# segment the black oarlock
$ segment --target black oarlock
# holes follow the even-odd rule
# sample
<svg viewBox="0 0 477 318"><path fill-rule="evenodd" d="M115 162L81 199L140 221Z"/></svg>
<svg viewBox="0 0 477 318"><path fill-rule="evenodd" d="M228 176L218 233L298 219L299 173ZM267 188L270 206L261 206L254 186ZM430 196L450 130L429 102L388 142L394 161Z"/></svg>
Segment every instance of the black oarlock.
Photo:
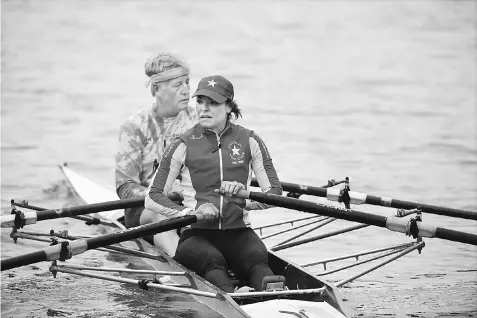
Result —
<svg viewBox="0 0 477 318"><path fill-rule="evenodd" d="M59 260L63 262L72 257L72 254L71 247L68 241L62 241L61 244L61 248L59 256Z"/></svg>
<svg viewBox="0 0 477 318"><path fill-rule="evenodd" d="M412 236L413 238L417 238L419 235L419 229L417 225L417 221L419 221L415 218L410 218L409 221L406 231L406 235L408 236Z"/></svg>
<svg viewBox="0 0 477 318"><path fill-rule="evenodd" d="M148 288L147 284L152 282L151 280L141 279L142 280L138 280L138 284L139 288L143 289L144 290L148 290Z"/></svg>
<svg viewBox="0 0 477 318"><path fill-rule="evenodd" d="M339 197L338 202L344 203L345 207L350 210L350 206L351 198L349 194L350 189L349 184L349 179L347 176L345 179L345 184L344 188L340 190L340 194Z"/></svg>
<svg viewBox="0 0 477 318"><path fill-rule="evenodd" d="M14 224L14 228L16 229L20 229L24 227L25 225L25 217L23 212L19 210L18 210L14 207L13 206L11 213L13 215L15 215Z"/></svg>

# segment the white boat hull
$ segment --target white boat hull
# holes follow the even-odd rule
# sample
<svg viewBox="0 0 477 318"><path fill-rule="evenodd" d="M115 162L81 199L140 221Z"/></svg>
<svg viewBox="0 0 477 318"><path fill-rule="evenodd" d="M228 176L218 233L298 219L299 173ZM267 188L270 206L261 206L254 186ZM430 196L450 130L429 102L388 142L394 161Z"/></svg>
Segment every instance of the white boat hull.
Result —
<svg viewBox="0 0 477 318"><path fill-rule="evenodd" d="M297 300L277 299L265 301L239 306L234 302L233 308L226 308L231 305L218 300L215 301L210 299L207 300L198 298L197 300L209 306L209 307L227 317L250 317L254 318L267 317L292 317L315 318L342 318L346 317L342 313L326 302L322 301L309 301ZM112 191L86 178L65 166L60 167L71 186L82 200L87 204L116 200L118 199L117 195ZM170 259L169 264L174 266L168 270L183 270L185 269L175 262L162 252L150 244L140 238L137 242L141 249L149 253L154 253L162 255ZM116 221L123 216L123 210L118 210L97 213L102 218L112 221ZM339 306L342 312L342 301L333 296L337 293L334 287L328 285L328 294L332 294L330 298ZM216 287L205 281L199 288L220 292ZM158 270L164 270L164 263L157 262ZM204 281L200 277L199 281ZM231 296L226 296L229 300ZM304 275L308 275L305 271Z"/></svg>

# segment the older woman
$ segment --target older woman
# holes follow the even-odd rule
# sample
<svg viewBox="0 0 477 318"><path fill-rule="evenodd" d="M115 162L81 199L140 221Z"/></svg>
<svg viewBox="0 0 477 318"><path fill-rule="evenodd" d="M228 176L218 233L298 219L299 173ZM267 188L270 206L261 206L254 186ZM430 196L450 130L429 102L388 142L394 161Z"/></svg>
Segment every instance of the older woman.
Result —
<svg viewBox="0 0 477 318"><path fill-rule="evenodd" d="M145 200L145 207L168 217L173 217L196 213L204 215L206 220L183 230L175 256L176 260L205 278L226 292L234 292L234 287L228 276L229 268L256 290L262 290L263 277L273 275L268 265L268 253L266 247L250 226L248 210L268 208L265 205L233 197L238 190L249 188L253 171L263 192L280 195L282 190L269 153L264 143L257 134L230 121L232 115L241 117L241 112L234 100L234 86L224 77L217 75L203 78L198 84L198 88L193 96L197 98L197 110L199 117L199 123L173 142L165 151L160 164ZM176 204L166 197L173 183L180 174L184 197L183 206Z"/></svg>

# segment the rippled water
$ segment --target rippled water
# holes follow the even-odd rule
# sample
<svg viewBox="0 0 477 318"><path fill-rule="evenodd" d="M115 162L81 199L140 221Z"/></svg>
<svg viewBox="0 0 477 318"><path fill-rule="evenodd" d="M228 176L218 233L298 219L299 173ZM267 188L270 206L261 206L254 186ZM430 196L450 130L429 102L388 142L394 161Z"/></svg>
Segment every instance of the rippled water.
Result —
<svg viewBox="0 0 477 318"><path fill-rule="evenodd" d="M66 161L75 169L104 184L114 185L114 153L119 124L133 112L152 103L149 91L145 88L144 61L153 51L173 51L183 56L192 66L193 89L200 77L219 72L232 80L244 117L238 123L256 130L267 143L282 181L316 185L324 184L329 177L351 179L351 189L371 194L477 211L476 24L476 5L474 1L281 1L235 2L201 1L163 2L139 1L2 1L1 205L3 214L9 214L9 199L28 199L34 206L57 207L75 203L68 193L57 165ZM415 252L356 281L341 290L351 317L368 316L406 317L468 316L477 314L477 249L471 246L428 238L421 256ZM165 302L118 284L62 275L55 279L48 275L48 263L2 273L2 317L46 317L49 309L62 311L67 317L136 316L170 316L177 308L179 317L211 316L206 309L188 310L183 301ZM377 228L368 228L280 252L299 264L408 241L404 235ZM2 259L42 248L45 243L20 241L16 246L10 241L8 230L2 229ZM425 214L423 221L477 234L477 222ZM30 227L46 231L51 228L92 233L96 231L72 220L59 220ZM277 210L254 213L255 224L263 224L273 218L280 220L304 215L300 212ZM99 252L89 252L75 259L80 263L96 262L118 264ZM388 213L393 211L358 205L359 210ZM356 272L331 275L330 281L339 280ZM339 221L330 224L330 229L342 228L347 222Z"/></svg>

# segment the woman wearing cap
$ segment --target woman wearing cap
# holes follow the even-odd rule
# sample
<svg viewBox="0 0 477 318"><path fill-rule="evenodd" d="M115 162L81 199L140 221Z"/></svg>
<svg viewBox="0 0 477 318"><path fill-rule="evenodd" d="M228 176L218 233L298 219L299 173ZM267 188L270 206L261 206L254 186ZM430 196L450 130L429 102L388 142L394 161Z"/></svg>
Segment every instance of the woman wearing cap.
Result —
<svg viewBox="0 0 477 318"><path fill-rule="evenodd" d="M234 292L234 287L228 275L228 269L232 270L255 290L262 290L262 281L265 276L273 275L268 265L268 253L264 244L252 229L248 215L249 210L269 208L266 205L233 197L240 189L247 189L250 185L253 171L263 192L280 195L282 190L269 153L263 141L252 131L229 121L234 114L236 120L242 114L234 99L233 85L223 77L218 75L202 78L193 97L197 97L197 110L199 117L199 123L175 140L165 151L160 164L145 200L146 208L169 217L183 216L187 214L201 214L205 216L205 221L194 224L182 231L175 259L187 267L193 270L226 292ZM184 197L183 206L177 205L168 198L167 194L175 179L181 175Z"/></svg>

